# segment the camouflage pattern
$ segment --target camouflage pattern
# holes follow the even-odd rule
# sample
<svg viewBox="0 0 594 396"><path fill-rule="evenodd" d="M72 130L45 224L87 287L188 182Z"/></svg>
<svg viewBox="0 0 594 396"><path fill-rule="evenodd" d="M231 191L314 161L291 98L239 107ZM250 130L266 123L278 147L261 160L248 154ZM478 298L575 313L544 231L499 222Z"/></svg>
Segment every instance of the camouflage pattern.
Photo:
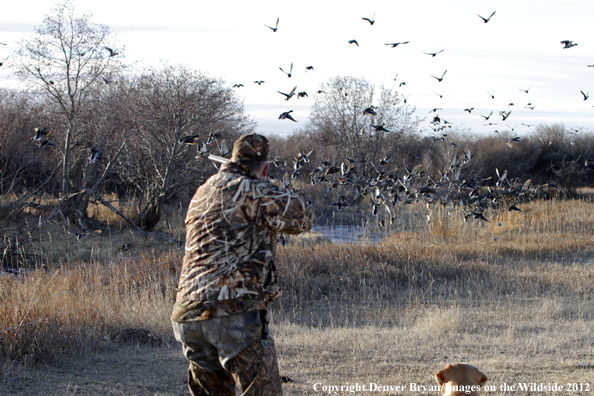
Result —
<svg viewBox="0 0 594 396"><path fill-rule="evenodd" d="M257 161L264 161L268 160L269 149L268 140L262 135L252 133L243 135L235 142L232 152L232 155L234 159L240 162L246 161L250 162Z"/></svg>
<svg viewBox="0 0 594 396"><path fill-rule="evenodd" d="M313 226L314 213L304 199L298 194L260 179L245 166L237 162L230 162L222 165L218 173L209 178L197 191L189 206L186 219L186 246L176 299L176 303L172 316L173 322L200 321L245 312L263 310L281 295L274 262L276 237L277 232L296 234L309 230Z"/></svg>
<svg viewBox="0 0 594 396"><path fill-rule="evenodd" d="M274 259L277 232L295 234L310 230L314 221L314 213L300 195L261 179L248 168L250 163L266 161L268 157L268 142L262 135L250 134L241 137L234 146L233 161L222 165L218 173L210 178L198 189L189 206L186 219L186 246L172 319L175 336L182 344L185 356L190 361L188 385L192 395L235 395L236 386L243 395L283 395L273 337L269 334L265 318L266 306L281 296Z"/></svg>
<svg viewBox="0 0 594 396"><path fill-rule="evenodd" d="M236 386L242 395L282 395L281 381L276 357L274 341L264 319L264 325L261 319L261 312L249 312L243 314L228 316L205 321L173 323L174 332L177 339L182 342L184 354L190 362L188 373L188 387L192 395L236 395Z"/></svg>

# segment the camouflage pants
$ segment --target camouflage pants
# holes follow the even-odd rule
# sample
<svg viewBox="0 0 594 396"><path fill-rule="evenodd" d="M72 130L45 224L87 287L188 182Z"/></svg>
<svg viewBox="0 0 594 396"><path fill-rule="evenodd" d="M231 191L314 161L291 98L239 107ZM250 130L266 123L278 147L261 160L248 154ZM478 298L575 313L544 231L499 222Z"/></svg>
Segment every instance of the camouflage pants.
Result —
<svg viewBox="0 0 594 396"><path fill-rule="evenodd" d="M241 314L194 322L172 322L175 338L182 343L184 355L189 360L188 385L190 392L193 396L214 395L224 395L235 396L237 387L242 395L249 396L282 395L282 391L274 341L269 331L265 318L265 311Z"/></svg>

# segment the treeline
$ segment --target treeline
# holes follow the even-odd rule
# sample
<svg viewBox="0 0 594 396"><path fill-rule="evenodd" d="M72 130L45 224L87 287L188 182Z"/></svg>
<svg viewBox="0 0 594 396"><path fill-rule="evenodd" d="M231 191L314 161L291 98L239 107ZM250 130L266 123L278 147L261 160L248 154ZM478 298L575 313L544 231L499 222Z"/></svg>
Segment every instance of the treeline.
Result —
<svg viewBox="0 0 594 396"><path fill-rule="evenodd" d="M106 227L87 216L88 202L101 202L125 218L134 227L150 231L157 225L162 204L186 205L198 186L217 170L214 164L205 158L207 153L226 154L239 134L255 130L255 125L244 113L240 101L227 83L178 67L166 67L161 70L153 69L97 85L89 95L77 121L80 126L71 143L68 193L62 193L64 151L62 147L66 128L53 113L53 102L24 91L3 91L0 100L0 188L5 213L43 207L52 199L67 220L89 228ZM337 94L349 99L339 106L340 96L332 99L333 89L328 89L323 100L317 100L310 119L303 128L288 136L269 136L271 142L272 176L288 187L300 190L317 203L321 213L336 209L327 205L341 195L351 196L349 183L340 179L346 167L356 167L361 180L372 180L382 173L403 179L413 168L421 169L432 181L473 180L483 186L496 186L499 173L507 172L507 179L522 184L529 180L532 185L551 184L569 193L594 183L594 136L586 131L568 130L562 125L540 125L532 128L530 134L518 136L506 131L487 136L447 128L434 132L420 132L418 126L421 121L413 117L414 111L395 100L389 105L377 106L376 115L365 115L364 111L373 101L373 91L361 98L354 93L368 82L354 78L336 77L334 81ZM122 202L133 202L139 208L134 216L119 211ZM319 184L319 169L338 168ZM195 145L179 144L179 139L194 135ZM299 154L307 154L307 159L296 168Z"/></svg>
<svg viewBox="0 0 594 396"><path fill-rule="evenodd" d="M240 134L254 130L254 123L243 113L243 106L233 90L223 82L180 67L166 67L161 70L146 70L135 76L123 76L87 89L85 101L78 109L74 125L69 125L58 115L63 112L51 98L22 91L2 91L0 102L0 194L5 198L12 197L10 204L5 204L3 208L17 211L31 206L40 207L52 197L60 200L60 208L65 218L92 228L101 227L86 216L86 209L90 200L100 202L116 211L118 206L112 200L134 200L139 208L135 218L127 218L131 225L150 231L157 223L161 204L174 200L187 200L197 185L204 181L215 169L212 164L197 157L198 146L179 145L178 140L189 135L196 136L196 142L207 142L210 135L218 134L219 138L209 143L209 151L218 152L218 145L234 141Z"/></svg>
<svg viewBox="0 0 594 396"><path fill-rule="evenodd" d="M21 90L0 91L0 213L19 214L34 208L41 214L67 221L82 233L110 226L88 214L89 203L99 203L114 212L130 227L151 232L159 222L162 206L171 202L187 205L196 188L217 170L213 163L205 159L208 153L230 156L229 150L239 135L256 130L256 124L244 111L242 100L227 82L178 65L139 69L123 63L123 48L117 46L106 26L92 23L87 15L78 16L71 1L58 4L36 31L36 35L11 56L10 68L23 84ZM323 214L342 205L357 205L370 196L375 210L381 203L390 211L398 200L418 200L429 185L465 189L465 182L473 184L475 191L501 182L496 170L506 174L506 186L550 184L570 192L579 187L592 185L594 177L590 159L594 159L592 134L582 131L567 131L563 125L541 125L530 129L530 135L515 136L509 131L487 136L463 132L435 116L430 124L433 132L419 126L427 121L420 119L396 90L374 85L364 78L336 75L320 85L309 118L298 131L286 137L271 136L273 166L272 175L279 184L304 192ZM123 210L124 203L133 203L136 211Z"/></svg>
<svg viewBox="0 0 594 396"><path fill-rule="evenodd" d="M421 164L423 170L436 180L445 174L451 176L451 168L457 166L470 155L469 162L464 166L460 175L462 179L480 181L486 186L494 186L497 181L496 171L508 171L508 179L524 182L530 180L533 185L549 183L571 192L578 188L594 186L594 135L588 131L567 129L563 124L541 125L534 126L529 133L517 135L508 130L487 135L452 129L434 133L413 131L408 134L389 134L378 142L358 143L356 147L340 144L333 144L325 134L315 130L301 130L284 139L278 138L274 140L280 159L291 158L291 152L306 152L315 149L309 157L312 162L301 171L300 175L312 171L314 167L328 160L339 166L350 159L357 161L362 168L384 172L394 172L403 177L407 170Z"/></svg>
<svg viewBox="0 0 594 396"><path fill-rule="evenodd" d="M64 1L55 6L36 30L34 37L22 41L19 49L11 55L10 70L22 83L20 91L3 91L0 100L0 192L3 198L11 197L3 212L18 213L27 208L44 209L78 227L83 235L89 230L105 228L104 224L89 216L87 211L90 202L102 203L138 230L151 231L158 224L162 205L170 200L184 198L191 190L191 186L204 180L213 166L195 160L198 145L189 148L178 141L192 135L197 142L223 145L223 139L214 140L215 133L231 140L254 129L254 123L244 114L242 102L230 86L223 81L183 67L166 65L158 69L133 67L124 63L124 48L118 45L107 26L91 22L90 16L77 13L74 2ZM116 201L133 201L137 209L134 213L124 212Z"/></svg>

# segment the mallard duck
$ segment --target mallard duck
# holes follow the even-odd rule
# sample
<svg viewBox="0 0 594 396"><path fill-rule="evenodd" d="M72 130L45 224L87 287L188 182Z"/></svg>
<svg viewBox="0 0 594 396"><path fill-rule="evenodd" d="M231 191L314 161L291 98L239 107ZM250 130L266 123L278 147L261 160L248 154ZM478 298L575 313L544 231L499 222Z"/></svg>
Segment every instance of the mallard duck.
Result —
<svg viewBox="0 0 594 396"><path fill-rule="evenodd" d="M47 136L51 134L50 133L45 126L41 128L36 128L34 129L35 133L33 140L35 140L40 141L43 136Z"/></svg>
<svg viewBox="0 0 594 396"><path fill-rule="evenodd" d="M493 112L492 110L491 112L488 116L480 115L480 114L478 115L482 117L486 120L485 121L489 120L490 116L494 113Z"/></svg>
<svg viewBox="0 0 594 396"><path fill-rule="evenodd" d="M442 49L442 50L437 52L431 53L423 53L429 55L433 57L434 57L438 54L444 51L446 49Z"/></svg>
<svg viewBox="0 0 594 396"><path fill-rule="evenodd" d="M384 44L393 47L391 48L395 48L399 45L403 44L407 44L410 42L408 41L404 42L400 42L390 43L386 43Z"/></svg>
<svg viewBox="0 0 594 396"><path fill-rule="evenodd" d="M296 158L297 161L302 161L306 163L309 163L309 155L315 150L313 149L306 153L300 151Z"/></svg>
<svg viewBox="0 0 594 396"><path fill-rule="evenodd" d="M218 143L218 147L221 154L223 156L227 155L230 151L226 142L224 138L219 145Z"/></svg>
<svg viewBox="0 0 594 396"><path fill-rule="evenodd" d="M206 142L207 145L213 145L214 143L214 142L218 136L218 133L216 132L211 132Z"/></svg>
<svg viewBox="0 0 594 396"><path fill-rule="evenodd" d="M363 111L363 115L369 116L373 116L377 115L376 110L375 112L376 107L374 106L370 106Z"/></svg>
<svg viewBox="0 0 594 396"><path fill-rule="evenodd" d="M512 111L506 111L508 112L502 111L500 113L501 117L502 115L502 120L505 121L510 115Z"/></svg>
<svg viewBox="0 0 594 396"><path fill-rule="evenodd" d="M384 125L384 124L380 125L371 125L375 130L377 132L382 132L380 131L387 132L391 132L385 128Z"/></svg>
<svg viewBox="0 0 594 396"><path fill-rule="evenodd" d="M281 116L280 114L279 119L287 119L291 120L295 122L298 122L289 114L294 111L293 110L289 110L291 111L281 113Z"/></svg>
<svg viewBox="0 0 594 396"><path fill-rule="evenodd" d="M192 135L190 136L185 136L178 140L178 144L186 144L195 145L197 142L197 138L201 135Z"/></svg>
<svg viewBox="0 0 594 396"><path fill-rule="evenodd" d="M287 75L289 79L292 75L293 63L291 63L289 72L284 71L280 66L279 68L283 73L287 74Z"/></svg>
<svg viewBox="0 0 594 396"><path fill-rule="evenodd" d="M280 91L278 91L278 92L286 97L285 100L286 101L287 101L294 96L295 92L297 87L295 86L290 92L289 94L284 93Z"/></svg>
<svg viewBox="0 0 594 396"><path fill-rule="evenodd" d="M274 28L265 24L264 25L269 28L274 32L276 32L278 29L279 18L280 19L278 16L275 27Z"/></svg>
<svg viewBox="0 0 594 396"><path fill-rule="evenodd" d="M89 163L92 164L93 164L102 159L102 153L100 149L96 147L92 147L91 150L91 152L89 158Z"/></svg>
<svg viewBox="0 0 594 396"><path fill-rule="evenodd" d="M114 57L120 54L118 53L120 52L116 52L118 51L112 49L112 48L105 46L104 48L109 51L109 55L110 57Z"/></svg>
<svg viewBox="0 0 594 396"><path fill-rule="evenodd" d="M374 16L375 16L375 12L370 20L370 18L365 18L367 17L362 18L362 20L365 20L369 22L371 26L372 25L375 23Z"/></svg>
<svg viewBox="0 0 594 396"><path fill-rule="evenodd" d="M495 13L497 11L493 11L493 13L487 18L482 17L482 16L477 13L477 15L485 22L483 23L488 23L492 17Z"/></svg>
<svg viewBox="0 0 594 396"><path fill-rule="evenodd" d="M200 144L197 151L198 151L196 158L200 159L201 160L209 150L207 144L203 142L204 143L200 143Z"/></svg>
<svg viewBox="0 0 594 396"><path fill-rule="evenodd" d="M57 146L48 140L43 140L37 145L41 148L52 148Z"/></svg>
<svg viewBox="0 0 594 396"><path fill-rule="evenodd" d="M559 42L562 44L564 44L564 49L579 45L577 43L573 43L573 41L569 40L563 40Z"/></svg>
<svg viewBox="0 0 594 396"><path fill-rule="evenodd" d="M442 81L444 77L447 72L447 68L442 75L441 77L436 77L432 75L429 75L434 78L439 82L441 82Z"/></svg>

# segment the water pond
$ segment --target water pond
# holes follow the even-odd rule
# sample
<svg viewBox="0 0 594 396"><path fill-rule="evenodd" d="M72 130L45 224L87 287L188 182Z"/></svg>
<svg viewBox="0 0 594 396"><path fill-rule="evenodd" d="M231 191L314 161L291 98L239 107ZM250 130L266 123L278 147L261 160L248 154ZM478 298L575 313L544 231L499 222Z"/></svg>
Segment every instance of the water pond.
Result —
<svg viewBox="0 0 594 396"><path fill-rule="evenodd" d="M359 242L375 243L380 241L387 235L380 233L370 232L368 228L364 226L357 226L341 225L337 226L319 225L315 225L311 231L315 233L321 233L333 243L339 243L343 244L348 243L361 243Z"/></svg>

